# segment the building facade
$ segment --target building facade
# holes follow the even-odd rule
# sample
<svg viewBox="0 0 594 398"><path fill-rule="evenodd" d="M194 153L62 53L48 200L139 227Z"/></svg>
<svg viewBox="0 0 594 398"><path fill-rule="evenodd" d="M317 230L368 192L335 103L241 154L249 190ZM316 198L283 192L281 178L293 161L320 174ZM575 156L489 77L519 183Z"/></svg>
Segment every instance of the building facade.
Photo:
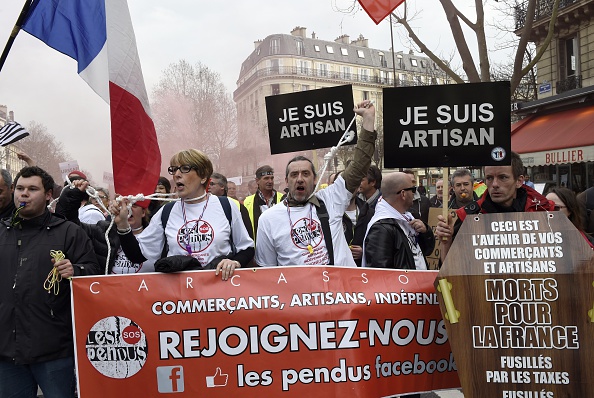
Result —
<svg viewBox="0 0 594 398"><path fill-rule="evenodd" d="M577 192L594 185L594 23L594 0L561 0L551 42L544 52L537 65L538 85L538 100L518 104L514 112L523 119L512 126L512 149L520 153L533 182L543 184L545 189L551 186L565 186ZM552 15L553 1L537 0L536 14L530 34L530 40L536 44L537 52L541 49L547 35ZM516 33L520 34L526 23L526 2L516 7Z"/></svg>
<svg viewBox="0 0 594 398"><path fill-rule="evenodd" d="M410 52L381 50L370 48L368 41L362 35L352 41L348 35L343 35L332 41L320 39L313 33L307 36L307 28L297 27L289 34L274 34L255 42L255 49L242 64L234 96L237 109L239 132L238 147L228 153L232 158L239 155L244 162L240 169L226 171L228 175L239 174L251 179L256 168L267 163L275 167L277 182L284 179L284 167L289 159L298 154L310 155L320 168L325 152L319 150L315 153L295 153L270 156L265 103L265 97L275 95L348 84L352 84L355 103L365 100L374 100L378 114L378 124L381 123L383 87L442 84L450 83L449 79L441 69L429 58Z"/></svg>

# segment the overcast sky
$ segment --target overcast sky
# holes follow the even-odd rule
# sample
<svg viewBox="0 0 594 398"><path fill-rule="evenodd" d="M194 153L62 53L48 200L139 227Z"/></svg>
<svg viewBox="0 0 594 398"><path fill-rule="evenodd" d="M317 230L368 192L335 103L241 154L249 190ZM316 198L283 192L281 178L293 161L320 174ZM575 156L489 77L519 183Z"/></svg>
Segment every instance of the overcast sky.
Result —
<svg viewBox="0 0 594 398"><path fill-rule="evenodd" d="M225 1L185 0L128 0L149 98L162 72L170 64L183 58L193 64L199 61L220 74L223 82L231 93L235 88L241 64L254 48L253 42L272 34L289 33L296 26L306 27L308 36L314 31L319 39L333 40L342 34L349 34L352 40L361 34L369 40L369 47L386 50L390 48L390 28L387 20L377 25L361 10L353 14L341 13L338 9L346 9L353 0L229 0ZM32 119L42 124L63 143L72 160L77 160L82 168L90 171L98 185L102 185L103 171L111 171L108 105L97 96L76 73L76 63L66 56L50 48L24 31L18 35L0 76L0 102L15 112L15 119L26 126ZM421 15L414 23L419 35L433 48L439 48L438 53L449 54L453 47L451 36L443 11L437 1L407 0ZM0 0L0 45L4 46L23 4L24 0ZM409 51L410 47L402 31L395 31L395 50ZM459 7L472 13L473 0L455 1Z"/></svg>

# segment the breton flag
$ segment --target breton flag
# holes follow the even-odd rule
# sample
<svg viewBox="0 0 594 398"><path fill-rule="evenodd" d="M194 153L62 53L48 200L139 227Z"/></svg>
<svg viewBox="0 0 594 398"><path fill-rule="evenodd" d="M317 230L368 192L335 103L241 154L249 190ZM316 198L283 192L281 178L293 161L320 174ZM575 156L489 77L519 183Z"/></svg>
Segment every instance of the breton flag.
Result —
<svg viewBox="0 0 594 398"><path fill-rule="evenodd" d="M378 24L387 16L391 14L393 10L406 0L358 0L363 9L364 9L375 23Z"/></svg>
<svg viewBox="0 0 594 398"><path fill-rule="evenodd" d="M17 141L30 135L26 128L16 122L9 122L0 129L0 146L4 147Z"/></svg>
<svg viewBox="0 0 594 398"><path fill-rule="evenodd" d="M137 50L136 41L126 0L35 0L22 28L51 47L78 61L78 74L110 105L112 157L115 191L122 195L145 193L153 193L159 177L161 158Z"/></svg>

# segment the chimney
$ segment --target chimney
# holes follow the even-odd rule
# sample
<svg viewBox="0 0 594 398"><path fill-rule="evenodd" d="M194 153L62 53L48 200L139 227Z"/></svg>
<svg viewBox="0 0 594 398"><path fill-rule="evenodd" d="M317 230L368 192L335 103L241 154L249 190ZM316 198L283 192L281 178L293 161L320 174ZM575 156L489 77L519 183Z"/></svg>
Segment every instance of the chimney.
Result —
<svg viewBox="0 0 594 398"><path fill-rule="evenodd" d="M305 38L306 38L306 28L304 27L297 26L291 31L291 35L298 37Z"/></svg>
<svg viewBox="0 0 594 398"><path fill-rule="evenodd" d="M344 34L335 39L335 42L341 44L349 44L350 40L349 35Z"/></svg>
<svg viewBox="0 0 594 398"><path fill-rule="evenodd" d="M254 49L257 49L260 45L262 42L262 40L256 40L258 41L254 41Z"/></svg>
<svg viewBox="0 0 594 398"><path fill-rule="evenodd" d="M315 32L312 32L311 37L313 39L317 39Z"/></svg>
<svg viewBox="0 0 594 398"><path fill-rule="evenodd" d="M354 45L368 48L368 39L365 39L361 33L357 39L352 41L351 44Z"/></svg>

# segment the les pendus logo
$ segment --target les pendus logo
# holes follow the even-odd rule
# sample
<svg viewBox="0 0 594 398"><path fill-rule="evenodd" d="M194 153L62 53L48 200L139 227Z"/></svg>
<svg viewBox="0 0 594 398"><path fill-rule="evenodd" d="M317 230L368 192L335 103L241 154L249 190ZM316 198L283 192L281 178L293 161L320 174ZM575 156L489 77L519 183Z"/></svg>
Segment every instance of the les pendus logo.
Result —
<svg viewBox="0 0 594 398"><path fill-rule="evenodd" d="M129 378L141 370L147 359L148 350L146 336L142 329L130 319L119 316L112 316L99 320L89 331L86 342L87 357L96 370L105 376L117 379Z"/></svg>
<svg viewBox="0 0 594 398"><path fill-rule="evenodd" d="M214 240L214 230L208 222L201 220L198 221L192 220L183 225L179 230L177 238L179 246L186 252L186 245L189 245L193 253L201 252L207 249Z"/></svg>
<svg viewBox="0 0 594 398"><path fill-rule="evenodd" d="M323 240L323 235L320 224L315 220L308 218L301 218L292 225L291 237L294 244L301 249L308 250L308 245L313 249L317 247Z"/></svg>

